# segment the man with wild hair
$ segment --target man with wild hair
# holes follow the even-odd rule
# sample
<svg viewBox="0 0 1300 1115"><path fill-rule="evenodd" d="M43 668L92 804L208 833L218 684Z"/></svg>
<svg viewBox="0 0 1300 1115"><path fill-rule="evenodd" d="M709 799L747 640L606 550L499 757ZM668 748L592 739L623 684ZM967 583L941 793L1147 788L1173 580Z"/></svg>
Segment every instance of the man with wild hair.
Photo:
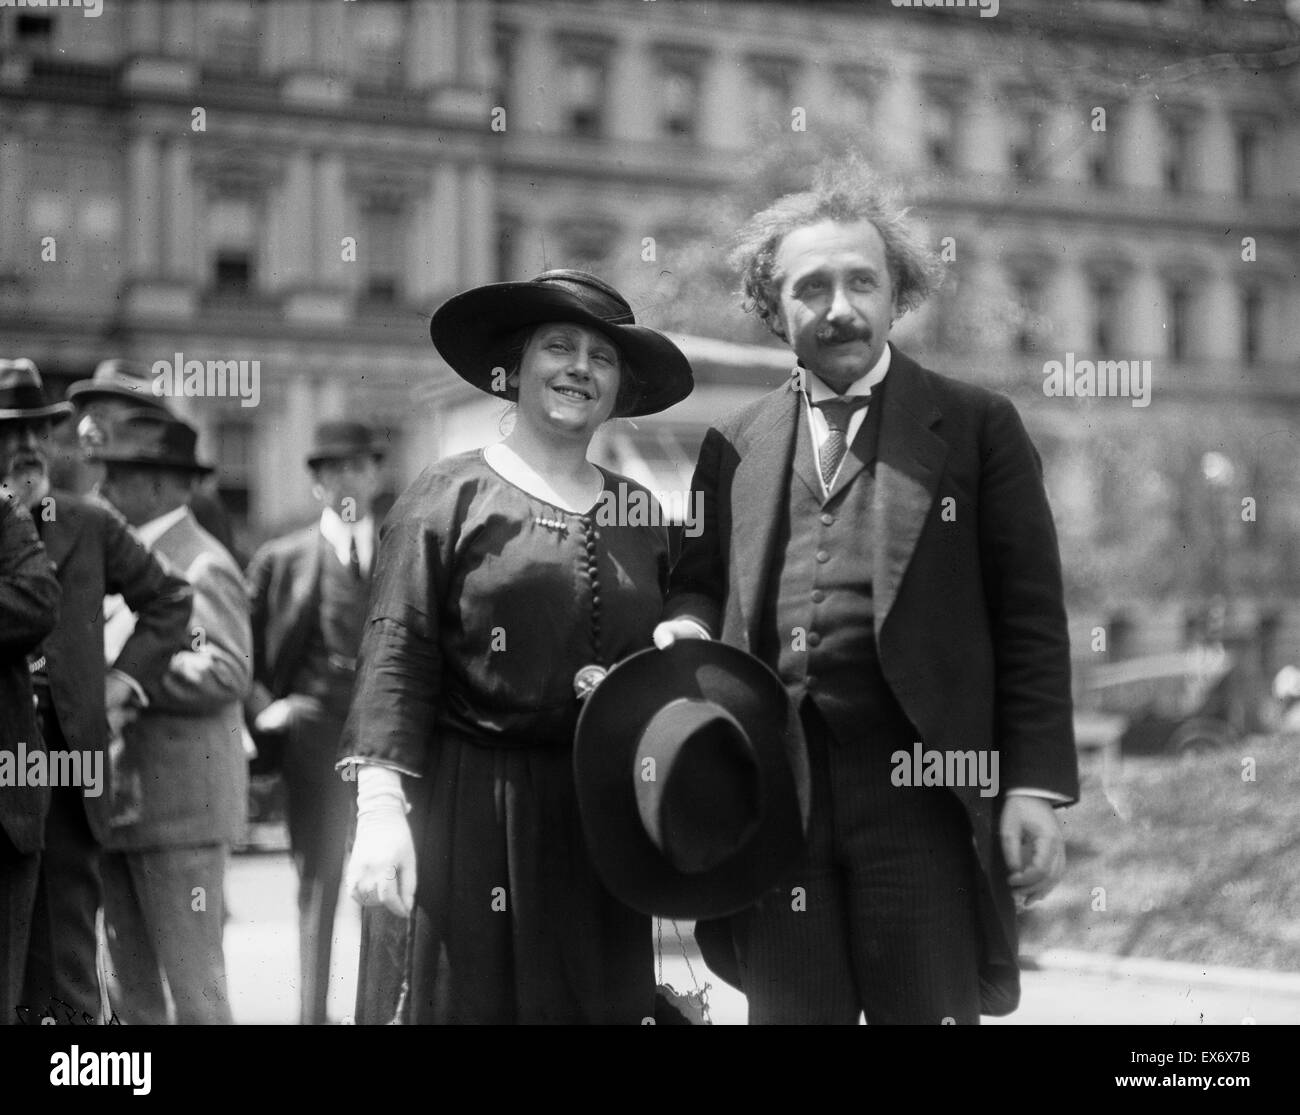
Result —
<svg viewBox="0 0 1300 1115"><path fill-rule="evenodd" d="M1064 871L1064 842L1054 808L1077 799L1067 634L1057 542L1036 452L1012 403L987 389L924 369L888 341L891 326L936 288L940 268L908 214L857 160L824 166L811 191L784 196L751 219L738 235L733 261L742 273L748 303L795 355L790 383L720 421L706 434L692 486L703 498L703 532L684 541L656 644L684 637L715 637L754 653L780 674L799 709L813 774L806 858L750 910L696 927L706 961L745 990L756 1023L907 1023L977 1023L981 1013L1008 1014L1019 1002L1015 905L1047 893ZM997 753L997 794L928 777L897 777L896 751L911 753L917 740L929 751Z"/></svg>

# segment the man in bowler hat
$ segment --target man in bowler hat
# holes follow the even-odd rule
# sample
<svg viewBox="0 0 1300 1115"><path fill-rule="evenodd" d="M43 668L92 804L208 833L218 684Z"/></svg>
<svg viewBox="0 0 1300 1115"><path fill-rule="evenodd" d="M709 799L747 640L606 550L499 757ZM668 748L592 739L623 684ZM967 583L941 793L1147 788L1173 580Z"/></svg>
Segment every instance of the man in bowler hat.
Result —
<svg viewBox="0 0 1300 1115"><path fill-rule="evenodd" d="M78 415L77 432L83 455L97 486L103 468L94 460L93 453L106 444L109 430L118 419L140 408L152 408L164 414L171 414L164 397L153 390L154 381L145 366L125 359L112 358L99 362L90 379L73 382L68 389L67 398L75 407ZM242 562L245 556L236 552L230 519L218 498L195 484L187 501L198 524Z"/></svg>
<svg viewBox="0 0 1300 1115"><path fill-rule="evenodd" d="M225 547L199 526L188 502L196 481L212 469L196 460L196 431L182 421L154 408L126 414L115 422L109 441L94 452L105 471L100 493L122 513L143 543L186 577L194 592L188 644L172 657L159 681L156 699L125 729L122 748L112 749L112 806L103 864L110 998L114 1010L126 1024L161 1024L169 1020L163 977L179 1023L231 1023L223 949L224 879L230 845L242 833L247 793L247 764L242 744L242 702L252 677L252 644L248 604L241 571ZM120 612L106 624L110 646L120 637L114 627L127 618Z"/></svg>
<svg viewBox="0 0 1300 1115"><path fill-rule="evenodd" d="M351 786L334 770L336 745L348 710L377 542L373 506L380 489L383 448L369 428L358 422L332 421L318 425L307 461L322 514L313 525L265 544L254 556L247 572L252 602L255 681L246 709L260 748L272 746L268 737L281 739L288 825L293 858L299 876L300 1020L304 1025L327 1022L326 1007L334 919L355 798Z"/></svg>
<svg viewBox="0 0 1300 1115"><path fill-rule="evenodd" d="M102 770L106 746L140 710L160 698L160 680L172 655L188 643L191 591L184 579L165 569L132 534L119 514L101 500L50 489L49 471L51 428L71 415L71 405L47 400L38 369L30 359L0 360L0 479L31 512L61 587L60 621L29 661L43 743L49 751L80 752L82 765ZM21 1003L31 1011L80 1020L100 1016L101 998L96 961L96 917L102 901L100 854L107 833L110 792L101 785L52 786ZM104 651L103 600L110 593L120 594L135 617L134 629L107 668Z"/></svg>
<svg viewBox="0 0 1300 1115"><path fill-rule="evenodd" d="M703 494L703 533L685 539L656 643L705 634L748 650L777 671L798 706L808 743L813 787L807 854L758 904L723 922L702 922L698 934L711 964L731 968L748 997L751 1023L908 1023L977 1023L981 1013L1006 1014L1019 1004L1015 902L1046 894L1064 871L1064 843L1054 808L1077 798L1067 632L1057 542L1036 452L1013 405L1000 394L923 369L887 340L893 321L928 296L938 269L919 231L859 165L848 163L824 171L812 191L782 198L740 231L736 256L751 304L796 358L789 383L719 422L705 436L692 486ZM897 760L919 746L938 757L916 772ZM972 784L977 769L999 772L991 784Z"/></svg>

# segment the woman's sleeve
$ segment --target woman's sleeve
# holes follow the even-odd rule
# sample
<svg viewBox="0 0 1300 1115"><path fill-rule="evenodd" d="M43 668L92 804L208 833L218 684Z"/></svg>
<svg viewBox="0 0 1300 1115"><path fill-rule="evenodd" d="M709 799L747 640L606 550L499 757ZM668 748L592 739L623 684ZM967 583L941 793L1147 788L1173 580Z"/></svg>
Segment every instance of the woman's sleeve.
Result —
<svg viewBox="0 0 1300 1115"><path fill-rule="evenodd" d="M453 528L451 516L439 514L439 501L429 501L426 487L424 497L410 491L394 507L382 531L367 620L361 644L350 712L340 743L340 768L351 763L377 763L417 777L425 772L435 721L442 669L438 628L441 602L445 594Z"/></svg>

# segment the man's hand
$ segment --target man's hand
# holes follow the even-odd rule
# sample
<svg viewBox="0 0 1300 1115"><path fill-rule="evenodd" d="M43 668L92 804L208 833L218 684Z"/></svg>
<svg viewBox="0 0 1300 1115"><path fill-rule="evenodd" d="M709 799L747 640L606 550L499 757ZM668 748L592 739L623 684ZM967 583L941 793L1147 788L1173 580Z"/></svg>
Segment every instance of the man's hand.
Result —
<svg viewBox="0 0 1300 1115"><path fill-rule="evenodd" d="M1021 794L1009 794L1006 799L1000 822L1000 836L1003 852L1009 869L1008 882L1017 900L1027 905L1046 896L1058 883L1064 872L1066 859L1063 832L1052 805L1043 798Z"/></svg>
<svg viewBox="0 0 1300 1115"><path fill-rule="evenodd" d="M666 649L678 639L684 638L705 639L709 638L707 633L698 622L688 619L680 618L659 623L653 631L653 640L656 647L662 650Z"/></svg>
<svg viewBox="0 0 1300 1115"><path fill-rule="evenodd" d="M324 717L324 707L313 698L295 694L291 694L268 705L256 716L253 727L260 732L271 735L287 730L298 716L311 713Z"/></svg>
<svg viewBox="0 0 1300 1115"><path fill-rule="evenodd" d="M105 708L110 738L120 737L126 725L134 722L138 715L138 710L135 705L135 695L130 685L122 678L110 673L105 681Z"/></svg>

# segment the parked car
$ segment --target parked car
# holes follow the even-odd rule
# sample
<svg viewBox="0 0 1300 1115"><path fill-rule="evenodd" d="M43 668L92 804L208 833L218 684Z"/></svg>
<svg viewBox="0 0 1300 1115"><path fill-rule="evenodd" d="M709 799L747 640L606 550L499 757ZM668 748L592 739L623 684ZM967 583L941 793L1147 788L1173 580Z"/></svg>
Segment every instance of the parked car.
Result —
<svg viewBox="0 0 1300 1115"><path fill-rule="evenodd" d="M1244 731L1248 703L1235 656L1221 647L1201 647L1182 652L1144 657L1096 666L1081 677L1076 694L1076 732L1082 749L1113 748L1116 737L1121 755L1178 755L1222 749L1237 743Z"/></svg>

